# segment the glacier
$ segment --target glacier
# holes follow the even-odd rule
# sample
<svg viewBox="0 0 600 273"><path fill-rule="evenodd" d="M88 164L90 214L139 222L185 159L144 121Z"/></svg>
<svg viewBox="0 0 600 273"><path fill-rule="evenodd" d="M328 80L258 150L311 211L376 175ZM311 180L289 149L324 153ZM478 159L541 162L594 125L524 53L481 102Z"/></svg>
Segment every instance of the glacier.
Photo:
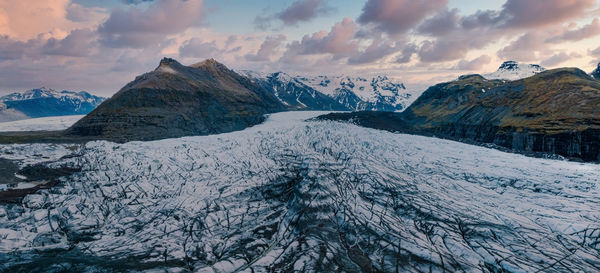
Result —
<svg viewBox="0 0 600 273"><path fill-rule="evenodd" d="M444 272L599 272L600 265L600 165L529 157L442 139L394 133L360 127L350 123L311 120L324 112L285 112L269 115L265 123L236 132L216 135L119 144L99 140L80 145L54 144L0 145L0 157L15 160L22 165L42 163L51 167L65 166L78 167L83 171L62 178L58 186L29 195L19 203L0 204L0 272L65 271L103 272L121 271L172 272Z"/></svg>

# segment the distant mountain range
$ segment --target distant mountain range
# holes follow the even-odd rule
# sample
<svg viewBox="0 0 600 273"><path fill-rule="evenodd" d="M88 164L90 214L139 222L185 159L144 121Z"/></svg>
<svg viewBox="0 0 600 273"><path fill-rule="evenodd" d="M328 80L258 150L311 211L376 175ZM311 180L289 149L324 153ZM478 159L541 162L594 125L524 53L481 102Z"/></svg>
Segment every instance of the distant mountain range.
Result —
<svg viewBox="0 0 600 273"><path fill-rule="evenodd" d="M401 113L359 112L325 115L322 119L350 120L360 125L393 131L437 136L469 142L490 143L513 150L528 153L556 154L586 161L600 161L600 85L599 81L577 68L561 68L537 72L533 76L515 80L490 80L478 75L468 75L460 77L454 81L437 84L427 89L408 109ZM509 65L511 71L516 67Z"/></svg>
<svg viewBox="0 0 600 273"><path fill-rule="evenodd" d="M19 120L33 118L53 116L80 115L89 113L105 100L104 98L92 95L84 91L79 92L65 91L57 91L43 87L36 89L28 90L23 92L19 92L0 97L0 122Z"/></svg>
<svg viewBox="0 0 600 273"><path fill-rule="evenodd" d="M409 91L403 83L382 75L371 77L337 76L291 76L283 72L265 73L244 70L239 72L271 92L284 104L293 110L336 110L359 111L402 111L421 93L416 91Z"/></svg>

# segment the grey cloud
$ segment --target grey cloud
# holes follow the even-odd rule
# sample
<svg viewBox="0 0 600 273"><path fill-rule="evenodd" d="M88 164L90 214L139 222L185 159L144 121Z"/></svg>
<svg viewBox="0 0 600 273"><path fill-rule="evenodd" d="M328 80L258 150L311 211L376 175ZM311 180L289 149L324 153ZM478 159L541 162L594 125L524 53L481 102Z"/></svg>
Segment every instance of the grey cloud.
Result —
<svg viewBox="0 0 600 273"><path fill-rule="evenodd" d="M259 15L255 17L254 22L255 27L265 30L266 29L271 28L273 20L279 20L286 26L295 26L302 22L308 22L317 17L330 14L334 9L327 5L327 0L297 0L288 7L281 11L271 15Z"/></svg>
<svg viewBox="0 0 600 273"><path fill-rule="evenodd" d="M427 19L421 24L417 27L417 31L422 34L424 34L432 36L436 36L446 34L457 29L459 24L460 18L459 14L457 9L450 10L446 9L436 15L432 17Z"/></svg>
<svg viewBox="0 0 600 273"><path fill-rule="evenodd" d="M345 18L340 22L335 24L332 28L330 32L322 31L314 33L311 35L305 35L301 41L295 41L288 45L287 53L302 55L321 54L332 54L337 59L355 53L358 45L354 40L353 42L352 39L358 28L350 18Z"/></svg>
<svg viewBox="0 0 600 273"><path fill-rule="evenodd" d="M183 57L202 58L206 59L209 58L213 58L218 57L215 55L221 54L222 50L218 48L215 41L205 42L198 38L192 38L181 46L179 50L179 55Z"/></svg>
<svg viewBox="0 0 600 273"><path fill-rule="evenodd" d="M472 60L461 60L457 65L457 69L462 70L467 70L471 71L474 70L479 70L491 62L491 57L487 55L483 55L479 57Z"/></svg>
<svg viewBox="0 0 600 273"><path fill-rule="evenodd" d="M580 28L572 30L566 30L561 34L557 36L551 37L545 41L551 43L555 42L572 41L577 41L585 39L594 37L600 34L600 22L596 17L591 23Z"/></svg>
<svg viewBox="0 0 600 273"><path fill-rule="evenodd" d="M89 29L77 29L72 31L68 36L61 40L56 39L52 38L47 41L43 48L43 52L47 54L54 55L81 57L87 56L91 54L94 47L95 47L97 36L95 32Z"/></svg>
<svg viewBox="0 0 600 273"><path fill-rule="evenodd" d="M202 21L204 14L203 0L159 0L154 3L147 9L141 10L134 6L132 6L125 10L119 9L113 11L107 21L100 25L98 31L101 36L101 41L106 45L112 47L143 47L149 44L156 44L161 42L166 35L178 33L185 30L190 27L199 25Z"/></svg>
<svg viewBox="0 0 600 273"><path fill-rule="evenodd" d="M370 63L381 59L398 51L398 49L395 45L388 41L373 41L370 46L363 51L356 54L348 59L348 64L361 64Z"/></svg>
<svg viewBox="0 0 600 273"><path fill-rule="evenodd" d="M256 62L266 61L270 61L272 56L276 55L277 51L280 46L286 39L285 35L277 35L275 36L271 36L267 37L260 47L256 54L248 54L244 57L247 61Z"/></svg>
<svg viewBox="0 0 600 273"><path fill-rule="evenodd" d="M432 0L426 1L404 0L368 0L364 6L362 12L357 21L362 24L372 24L378 29L394 35L404 33L414 27L428 16L444 8L447 4L447 0Z"/></svg>
<svg viewBox="0 0 600 273"><path fill-rule="evenodd" d="M521 61L529 61L537 59L537 52L544 49L545 45L541 42L545 39L545 34L537 32L528 32L518 38L505 47L498 51L497 54L501 59Z"/></svg>
<svg viewBox="0 0 600 273"><path fill-rule="evenodd" d="M410 44L405 45L401 52L401 54L397 57L396 62L397 63L403 64L408 63L410 62L413 55L418 52L418 46L412 43Z"/></svg>
<svg viewBox="0 0 600 273"><path fill-rule="evenodd" d="M286 25L295 25L301 22L309 21L315 18L320 15L325 15L332 11L332 8L328 7L324 0L297 0L288 7L274 16L279 19Z"/></svg>
<svg viewBox="0 0 600 273"><path fill-rule="evenodd" d="M547 67L554 67L571 59L580 57L580 55L576 53L574 53L568 54L564 52L560 52L558 53L553 55L545 60L541 62L541 65Z"/></svg>

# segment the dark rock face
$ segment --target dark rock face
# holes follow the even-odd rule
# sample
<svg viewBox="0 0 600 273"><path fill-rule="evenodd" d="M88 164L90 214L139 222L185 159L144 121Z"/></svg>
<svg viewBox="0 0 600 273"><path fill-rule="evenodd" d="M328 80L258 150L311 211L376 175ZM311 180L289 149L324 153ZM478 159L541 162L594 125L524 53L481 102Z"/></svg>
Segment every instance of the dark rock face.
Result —
<svg viewBox="0 0 600 273"><path fill-rule="evenodd" d="M439 136L469 142L490 143L513 150L528 153L549 153L589 161L600 161L600 108L600 83L579 69L565 68L546 71L529 78L508 82L497 80L488 80L478 75L461 76L457 81L439 84L431 87L403 113L391 113L384 115L376 113L337 114L324 117L329 119L350 120L362 125L386 130Z"/></svg>
<svg viewBox="0 0 600 273"><path fill-rule="evenodd" d="M136 140L152 140L164 138L221 133L239 130L263 122L265 114L282 110L284 106L268 91L234 72L212 59L189 66L184 66L172 59L164 58L154 71L139 76L92 112L67 130L67 135L122 142Z"/></svg>

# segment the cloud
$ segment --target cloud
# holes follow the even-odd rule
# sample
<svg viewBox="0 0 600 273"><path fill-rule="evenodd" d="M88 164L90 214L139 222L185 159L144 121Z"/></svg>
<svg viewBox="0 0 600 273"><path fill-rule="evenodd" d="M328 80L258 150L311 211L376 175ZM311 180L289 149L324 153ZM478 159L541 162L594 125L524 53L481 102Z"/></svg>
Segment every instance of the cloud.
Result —
<svg viewBox="0 0 600 273"><path fill-rule="evenodd" d="M456 9L451 10L445 9L440 12L434 16L425 20L424 22L417 27L417 31L422 34L433 36L443 35L455 30L459 27L460 16L458 14L458 10Z"/></svg>
<svg viewBox="0 0 600 273"><path fill-rule="evenodd" d="M593 57L596 58L600 59L600 47L597 48L593 50L588 50L588 54ZM593 60L596 61L598 60Z"/></svg>
<svg viewBox="0 0 600 273"><path fill-rule="evenodd" d="M200 58L204 59L211 58L216 58L218 54L219 54L223 51L217 47L216 42L217 41L205 42L198 38L192 38L184 43L179 50L179 55L183 57Z"/></svg>
<svg viewBox="0 0 600 273"><path fill-rule="evenodd" d="M12 60L19 59L25 56L26 54L31 52L33 48L37 48L41 45L41 41L38 39L32 39L26 42L15 40L5 35L6 36L0 36L0 62L8 60Z"/></svg>
<svg viewBox="0 0 600 273"><path fill-rule="evenodd" d="M270 61L272 57L278 53L277 50L286 39L285 35L280 34L275 36L268 36L262 44L256 54L248 54L244 56L247 61L255 62Z"/></svg>
<svg viewBox="0 0 600 273"><path fill-rule="evenodd" d="M508 60L523 61L530 61L538 59L538 52L544 50L546 46L541 42L545 40L546 34L539 32L532 31L524 34L497 52L498 57L502 59Z"/></svg>
<svg viewBox="0 0 600 273"><path fill-rule="evenodd" d="M362 12L357 21L362 24L369 24L373 25L380 30L392 34L402 34L414 27L428 16L446 7L448 0L431 0L425 1L403 0L368 0L364 6Z"/></svg>
<svg viewBox="0 0 600 273"><path fill-rule="evenodd" d="M546 40L547 43L552 43L568 41L578 41L593 37L594 37L600 34L600 22L596 17L591 23L582 27L578 29L568 30L565 31L561 34L557 36L554 36Z"/></svg>
<svg viewBox="0 0 600 273"><path fill-rule="evenodd" d="M401 64L409 63L410 62L413 55L418 52L418 46L412 43L410 44L405 45L401 52L401 53L397 58L395 62Z"/></svg>
<svg viewBox="0 0 600 273"><path fill-rule="evenodd" d="M204 0L158 0L145 10L142 10L135 6L131 6L127 9L118 9L113 11L107 21L98 28L103 44L112 47L129 47L138 48L143 47L149 44L158 44L168 35L182 32L188 28L200 25L204 17Z"/></svg>
<svg viewBox="0 0 600 273"><path fill-rule="evenodd" d="M590 9L594 8L596 0L529 0L525 1L521 0L507 0L500 11L487 10L485 11L479 11L472 15L466 16L462 19L462 24L464 28L491 27L502 29L518 29L539 27L559 24L574 18L579 18L592 11Z"/></svg>
<svg viewBox="0 0 600 273"><path fill-rule="evenodd" d="M468 71L479 70L483 68L483 67L491 62L491 57L487 55L483 55L479 57L469 61L470 60L461 60L457 65L457 69L462 70L470 70Z"/></svg>
<svg viewBox="0 0 600 273"><path fill-rule="evenodd" d="M50 38L43 47L42 50L45 54L78 57L84 57L91 54L96 44L97 36L95 32L89 29L78 29L72 31L68 36L61 40L53 38Z"/></svg>
<svg viewBox="0 0 600 273"><path fill-rule="evenodd" d="M302 22L308 22L317 17L330 14L334 9L326 4L326 0L297 0L283 10L272 15L268 15L264 16L260 15L256 16L254 20L254 25L260 29L267 29L271 27L271 22L274 20L278 20L282 22L284 26L296 26Z"/></svg>
<svg viewBox="0 0 600 273"><path fill-rule="evenodd" d="M66 19L75 22L95 22L104 17L106 10L102 8L89 8L75 3L71 3L66 10Z"/></svg>
<svg viewBox="0 0 600 273"><path fill-rule="evenodd" d="M66 15L66 10L69 0L49 0L45 1L29 0L23 0L19 1L0 1L0 34L9 36L21 40L26 40L35 38L41 33L55 32L52 34L61 34L67 32L72 27L69 20L65 19Z"/></svg>
<svg viewBox="0 0 600 273"><path fill-rule="evenodd" d="M326 5L325 0L297 0L288 7L274 16L279 19L286 25L296 25L301 22L309 21L315 18L320 15L325 15L329 13L332 9Z"/></svg>
<svg viewBox="0 0 600 273"><path fill-rule="evenodd" d="M555 54L541 62L541 65L547 67L554 67L567 61L572 59L581 57L581 55L574 53L568 54L564 52L560 52L556 54Z"/></svg>
<svg viewBox="0 0 600 273"><path fill-rule="evenodd" d="M317 32L310 35L305 35L301 41L293 41L288 47L287 54L301 55L320 54L332 54L335 59L350 55L356 52L358 44L354 41L352 39L357 31L357 25L349 18L345 18L340 22L336 23L332 28L330 32L324 31Z"/></svg>
<svg viewBox="0 0 600 273"><path fill-rule="evenodd" d="M583 15L591 9L595 7L596 0L529 0L525 1L521 0L508 0L504 5L500 15L504 20L504 24L509 27L536 27L561 23L570 19L579 17Z"/></svg>
<svg viewBox="0 0 600 273"><path fill-rule="evenodd" d="M135 5L145 2L151 2L155 0L121 0L121 2L125 4L130 4L131 6L131 4Z"/></svg>
<svg viewBox="0 0 600 273"><path fill-rule="evenodd" d="M348 63L354 65L370 63L377 61L381 59L398 51L397 46L393 43L389 41L383 41L373 40L371 44L364 50L355 54L348 59Z"/></svg>

